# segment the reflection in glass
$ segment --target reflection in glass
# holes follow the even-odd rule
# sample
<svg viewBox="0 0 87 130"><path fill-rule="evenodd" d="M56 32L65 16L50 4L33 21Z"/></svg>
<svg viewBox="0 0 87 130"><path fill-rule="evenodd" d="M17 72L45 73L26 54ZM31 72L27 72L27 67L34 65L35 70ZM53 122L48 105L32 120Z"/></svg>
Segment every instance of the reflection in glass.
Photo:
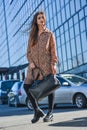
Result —
<svg viewBox="0 0 87 130"><path fill-rule="evenodd" d="M77 13L74 17L74 24L78 23L78 16Z"/></svg>
<svg viewBox="0 0 87 130"><path fill-rule="evenodd" d="M65 45L62 45L62 49L63 61L66 61L66 52Z"/></svg>
<svg viewBox="0 0 87 130"><path fill-rule="evenodd" d="M70 59L68 59L68 69L71 69L72 67L72 60Z"/></svg>
<svg viewBox="0 0 87 130"><path fill-rule="evenodd" d="M81 33L82 42L82 46L83 52L87 51L87 41L86 36L86 32L82 32L84 33Z"/></svg>
<svg viewBox="0 0 87 130"><path fill-rule="evenodd" d="M70 39L73 39L74 37L74 32L73 28L74 27L70 28Z"/></svg>
<svg viewBox="0 0 87 130"><path fill-rule="evenodd" d="M82 33L85 29L85 23L84 19L80 21L80 27Z"/></svg>
<svg viewBox="0 0 87 130"><path fill-rule="evenodd" d="M75 31L75 36L79 34L79 27L78 23L74 25Z"/></svg>
<svg viewBox="0 0 87 130"><path fill-rule="evenodd" d="M87 51L83 53L84 63L87 63Z"/></svg>
<svg viewBox="0 0 87 130"><path fill-rule="evenodd" d="M82 19L84 17L84 13L83 8L79 13L79 19Z"/></svg>
<svg viewBox="0 0 87 130"><path fill-rule="evenodd" d="M72 54L72 58L74 56L76 56L76 50L75 43L75 39L72 39L71 42L71 52L73 52Z"/></svg>
<svg viewBox="0 0 87 130"><path fill-rule="evenodd" d="M80 36L77 36L76 38L76 42L77 54L83 53L81 51L81 47Z"/></svg>
<svg viewBox="0 0 87 130"><path fill-rule="evenodd" d="M74 0L71 0L70 3L71 14L72 16L75 12L75 9Z"/></svg>
<svg viewBox="0 0 87 130"><path fill-rule="evenodd" d="M75 0L76 10L77 12L80 8L80 3L81 5L80 0ZM83 0L83 1L84 1L85 0Z"/></svg>
<svg viewBox="0 0 87 130"><path fill-rule="evenodd" d="M61 12L62 18L62 22L66 21L65 20L65 12L64 7Z"/></svg>
<svg viewBox="0 0 87 130"><path fill-rule="evenodd" d="M83 64L82 55L82 53L81 53L77 56L78 60L78 65L79 65Z"/></svg>
<svg viewBox="0 0 87 130"><path fill-rule="evenodd" d="M67 51L66 49L67 53L67 57L68 59L71 58L71 53L70 46L70 42L67 42L66 45Z"/></svg>
<svg viewBox="0 0 87 130"><path fill-rule="evenodd" d="M66 7L66 11L67 13L66 12L67 20L70 16L70 13L69 4L67 4Z"/></svg>

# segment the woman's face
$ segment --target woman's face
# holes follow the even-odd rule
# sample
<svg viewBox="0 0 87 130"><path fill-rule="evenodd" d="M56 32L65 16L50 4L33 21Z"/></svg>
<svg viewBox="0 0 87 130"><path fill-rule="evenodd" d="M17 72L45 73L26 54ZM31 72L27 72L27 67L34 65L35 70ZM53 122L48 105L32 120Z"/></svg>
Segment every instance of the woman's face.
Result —
<svg viewBox="0 0 87 130"><path fill-rule="evenodd" d="M39 14L37 17L37 25L40 26L44 26L46 22L46 20L44 14Z"/></svg>

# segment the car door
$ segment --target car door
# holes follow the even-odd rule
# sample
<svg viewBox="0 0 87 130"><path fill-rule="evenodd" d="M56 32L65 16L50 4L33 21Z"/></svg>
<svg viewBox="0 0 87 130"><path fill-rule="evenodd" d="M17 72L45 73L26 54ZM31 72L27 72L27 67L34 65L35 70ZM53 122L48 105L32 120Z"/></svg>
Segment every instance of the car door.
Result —
<svg viewBox="0 0 87 130"><path fill-rule="evenodd" d="M55 98L55 102L58 103L71 103L72 101L72 95L71 97L72 93L71 95L72 91L72 87L70 83L61 77L58 77L59 80L61 84L61 87L57 90L56 91ZM67 85L63 85L63 83L67 83Z"/></svg>

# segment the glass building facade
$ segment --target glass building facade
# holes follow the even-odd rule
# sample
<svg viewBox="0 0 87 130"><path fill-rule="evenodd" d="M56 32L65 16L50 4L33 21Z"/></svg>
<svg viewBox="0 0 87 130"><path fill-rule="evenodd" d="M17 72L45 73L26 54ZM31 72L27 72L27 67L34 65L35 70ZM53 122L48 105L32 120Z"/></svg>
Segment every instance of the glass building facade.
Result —
<svg viewBox="0 0 87 130"><path fill-rule="evenodd" d="M42 10L45 12L47 21L47 28L54 32L56 39L57 52L59 61L58 65L57 65L59 74L60 73L73 73L81 75L85 77L87 77L87 0L0 0L0 67L9 67L22 65L27 63L26 54L27 47L29 34L28 29L31 22L33 16L37 11L41 11ZM22 70L20 70L26 72L26 69ZM21 77L21 71L20 73L19 71L20 75Z"/></svg>

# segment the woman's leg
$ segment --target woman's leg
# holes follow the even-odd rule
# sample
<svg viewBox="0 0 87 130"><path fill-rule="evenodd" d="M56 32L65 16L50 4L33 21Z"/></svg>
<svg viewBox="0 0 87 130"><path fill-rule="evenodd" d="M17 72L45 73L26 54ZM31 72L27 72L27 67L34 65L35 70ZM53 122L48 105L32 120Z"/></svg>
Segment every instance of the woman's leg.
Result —
<svg viewBox="0 0 87 130"><path fill-rule="evenodd" d="M29 87L32 85L24 84L24 89L26 93L32 104L34 111L35 112L34 117L31 121L33 123L37 122L40 118L41 117L45 116L44 115L44 112L40 109L37 102L32 96L29 92Z"/></svg>
<svg viewBox="0 0 87 130"><path fill-rule="evenodd" d="M44 119L42 120L45 122L52 121L53 119L53 113L52 115L54 106L54 101L55 93L53 93L49 95L48 98L48 106L49 104L48 108L49 106L48 112Z"/></svg>
<svg viewBox="0 0 87 130"><path fill-rule="evenodd" d="M51 93L48 97L48 102L49 108L49 112L53 112L54 104L55 93Z"/></svg>
<svg viewBox="0 0 87 130"><path fill-rule="evenodd" d="M32 85L24 84L24 89L28 97L32 104L34 110L38 109L38 103L36 101L29 92L29 87Z"/></svg>

